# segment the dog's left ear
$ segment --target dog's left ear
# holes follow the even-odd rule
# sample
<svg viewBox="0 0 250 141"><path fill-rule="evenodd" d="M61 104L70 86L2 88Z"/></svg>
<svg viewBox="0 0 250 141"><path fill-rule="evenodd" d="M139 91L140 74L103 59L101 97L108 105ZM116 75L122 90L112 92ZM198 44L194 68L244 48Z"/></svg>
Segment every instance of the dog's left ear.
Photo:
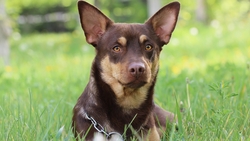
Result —
<svg viewBox="0 0 250 141"><path fill-rule="evenodd" d="M145 24L151 25L156 34L164 44L167 44L169 42L171 35L175 28L177 21L180 9L180 3L178 2L173 2L167 5L162 8L147 21L146 20Z"/></svg>
<svg viewBox="0 0 250 141"><path fill-rule="evenodd" d="M88 43L94 45L92 46L96 46L100 38L105 32L109 26L113 24L113 21L112 21L107 17L97 8L83 0L79 0L78 3L78 10L79 12L81 25L86 37L86 39Z"/></svg>

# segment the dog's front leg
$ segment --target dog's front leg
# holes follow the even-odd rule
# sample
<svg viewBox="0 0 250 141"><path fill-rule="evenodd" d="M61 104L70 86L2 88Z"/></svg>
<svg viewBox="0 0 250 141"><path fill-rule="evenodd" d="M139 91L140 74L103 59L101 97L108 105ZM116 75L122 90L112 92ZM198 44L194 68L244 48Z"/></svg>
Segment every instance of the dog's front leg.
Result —
<svg viewBox="0 0 250 141"><path fill-rule="evenodd" d="M151 113L147 120L146 124L143 127L141 131L141 133L142 141L160 141L160 136L157 130L157 128L155 124L154 113ZM146 129L148 130L145 130Z"/></svg>
<svg viewBox="0 0 250 141"><path fill-rule="evenodd" d="M156 105L155 106L153 110L154 117L155 121L155 124L157 128L157 130L161 137L162 135L166 130L167 128L167 124L168 125L175 122L174 119L175 121L174 116L174 114L163 109Z"/></svg>
<svg viewBox="0 0 250 141"><path fill-rule="evenodd" d="M160 141L160 137L158 132L156 126L154 126L149 130L148 141Z"/></svg>

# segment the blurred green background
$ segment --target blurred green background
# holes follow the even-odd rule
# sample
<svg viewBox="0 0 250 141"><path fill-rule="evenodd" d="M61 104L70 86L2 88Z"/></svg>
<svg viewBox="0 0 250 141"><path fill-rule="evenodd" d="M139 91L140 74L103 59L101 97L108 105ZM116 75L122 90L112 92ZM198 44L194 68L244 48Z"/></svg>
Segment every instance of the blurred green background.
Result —
<svg viewBox="0 0 250 141"><path fill-rule="evenodd" d="M39 1L29 0L0 0L0 133L0 140L73 140L70 127L73 107L88 81L91 63L95 54L94 48L86 43L84 35L80 26L76 1L62 0L43 0ZM181 9L178 22L169 44L164 47L160 57L160 68L155 93L155 102L164 108L175 113L181 109L182 125L183 129L178 133L171 133L170 138L172 140L196 140L249 140L250 114L250 41L249 37L250 29L250 0L197 0L193 1L179 0L181 4ZM154 11L172 1L166 0L90 0L89 2L96 5L107 15L116 22L143 22L153 13L149 11Z"/></svg>
<svg viewBox="0 0 250 141"><path fill-rule="evenodd" d="M23 0L22 1L16 0L12 0L10 1L5 1L6 13L8 14L8 18L11 20L11 24L12 28L16 29L15 31L22 33L47 32L51 32L52 31L57 32L70 31L74 31L78 25L78 18L76 5L77 1L59 0L45 0L41 1ZM249 16L249 9L250 5L248 0L233 0L229 1L213 0L204 0L188 1L180 0L181 5L180 22L182 24L192 24L197 22L197 21L205 24L208 26L224 26L230 29L235 28L241 22L248 22ZM104 13L117 22L144 22L150 14L148 13L152 8L158 10L162 6L172 1L169 0L138 0L134 1L130 0L89 0L88 2L94 4L101 9Z"/></svg>

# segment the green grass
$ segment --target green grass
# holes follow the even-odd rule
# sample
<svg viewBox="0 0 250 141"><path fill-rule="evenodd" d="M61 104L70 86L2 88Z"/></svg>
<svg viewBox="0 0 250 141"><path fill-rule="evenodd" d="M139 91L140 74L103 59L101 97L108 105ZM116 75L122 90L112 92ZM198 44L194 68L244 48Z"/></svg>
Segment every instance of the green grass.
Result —
<svg viewBox="0 0 250 141"><path fill-rule="evenodd" d="M160 59L160 71L158 77L155 93L155 100L157 104L175 113L179 116L179 125L182 130L170 134L170 140L250 140L250 84L250 43L248 31L242 26L231 28L221 27L215 28L198 25L187 26L180 23L174 33L171 41L169 45L164 47ZM72 114L72 109L83 90L89 78L90 66L95 53L94 48L86 44L81 30L70 34L38 34L22 36L21 38L16 35L11 40L11 66L5 67L0 64L0 140L16 140L20 141L37 140L73 140L70 127ZM190 34L190 28L193 32L198 30L198 35Z"/></svg>

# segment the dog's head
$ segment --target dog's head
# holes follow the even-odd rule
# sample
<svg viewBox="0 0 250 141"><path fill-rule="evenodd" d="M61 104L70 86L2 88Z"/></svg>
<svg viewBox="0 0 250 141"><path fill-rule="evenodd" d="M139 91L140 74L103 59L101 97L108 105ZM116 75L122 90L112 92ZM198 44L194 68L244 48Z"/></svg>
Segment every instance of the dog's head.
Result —
<svg viewBox="0 0 250 141"><path fill-rule="evenodd" d="M80 17L81 25L84 31L88 43L93 45L96 49L97 53L95 60L96 62L100 62L101 74L103 80L110 85L118 96L124 95L124 89L128 88L132 90L137 89L152 84L155 80L158 70L158 63L159 55L163 45L168 43L177 21L180 5L178 2L174 2L167 5L161 9L159 11L143 24L137 24L115 23L107 17L95 7L84 1L79 1L78 6Z"/></svg>

